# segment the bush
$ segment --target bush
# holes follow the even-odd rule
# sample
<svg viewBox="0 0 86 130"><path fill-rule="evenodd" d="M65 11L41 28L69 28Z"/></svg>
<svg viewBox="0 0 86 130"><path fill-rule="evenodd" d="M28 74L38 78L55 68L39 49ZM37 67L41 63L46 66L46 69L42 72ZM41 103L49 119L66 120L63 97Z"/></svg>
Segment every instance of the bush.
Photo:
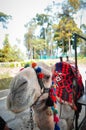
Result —
<svg viewBox="0 0 86 130"><path fill-rule="evenodd" d="M25 63L26 62L21 62L21 67L24 67Z"/></svg>
<svg viewBox="0 0 86 130"><path fill-rule="evenodd" d="M10 78L4 78L0 79L0 90L9 89L9 85L11 80L12 80L11 76Z"/></svg>
<svg viewBox="0 0 86 130"><path fill-rule="evenodd" d="M12 68L15 66L14 63L11 63L10 66Z"/></svg>
<svg viewBox="0 0 86 130"><path fill-rule="evenodd" d="M82 57L78 57L77 61L78 59L78 63L82 64L86 64L86 57L80 56Z"/></svg>

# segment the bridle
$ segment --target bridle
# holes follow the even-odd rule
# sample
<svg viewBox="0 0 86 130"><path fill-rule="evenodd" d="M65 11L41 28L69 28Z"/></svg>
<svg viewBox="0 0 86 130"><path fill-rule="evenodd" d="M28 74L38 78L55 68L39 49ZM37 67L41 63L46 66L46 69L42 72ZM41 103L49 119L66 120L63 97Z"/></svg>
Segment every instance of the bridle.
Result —
<svg viewBox="0 0 86 130"><path fill-rule="evenodd" d="M43 83L42 79L38 78L37 72L36 72L34 68L35 73L36 73L39 85L41 90L41 94L36 100L30 107L30 118L31 130L35 129L34 128L33 114L33 112L32 107L37 104L41 96L45 93L49 93L49 89L51 88L46 88L44 84ZM44 99L40 102L45 102L47 100L45 99Z"/></svg>
<svg viewBox="0 0 86 130"><path fill-rule="evenodd" d="M37 72L35 71L37 76L38 82L41 90L41 94L31 106L31 107L35 105L36 105L36 104L41 96L45 93L48 93L50 88L46 88L44 84L43 83L42 79L38 78Z"/></svg>

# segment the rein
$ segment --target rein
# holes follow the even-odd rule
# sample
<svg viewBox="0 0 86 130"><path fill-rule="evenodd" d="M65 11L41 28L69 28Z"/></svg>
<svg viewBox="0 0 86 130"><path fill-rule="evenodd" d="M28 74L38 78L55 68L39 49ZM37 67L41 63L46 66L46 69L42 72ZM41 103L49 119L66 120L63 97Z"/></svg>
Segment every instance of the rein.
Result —
<svg viewBox="0 0 86 130"><path fill-rule="evenodd" d="M33 114L33 111L32 108L35 105L38 103L38 101L40 98L44 93L49 93L49 90L50 88L47 88L44 86L43 81L42 81L43 75L42 74L39 76L39 73L41 73L41 71L40 68L37 68L33 70L36 72L37 78L38 79L38 82L41 90L41 95L36 99L36 101L30 106L30 123L31 123L31 130L33 130L34 129L34 123L33 123L34 121L33 121L33 115L32 114ZM46 101L46 99L43 99L42 102ZM38 71L37 69L39 69ZM33 67L34 68L34 67ZM40 70L40 71L39 70Z"/></svg>
<svg viewBox="0 0 86 130"><path fill-rule="evenodd" d="M38 78L38 77L37 73L36 73L39 85L41 89L42 90L43 90L41 93L41 94L37 99L31 106L31 107L35 105L36 105L36 104L40 98L44 93L49 93L50 88L47 88L45 87L41 78ZM36 71L35 70L35 72L36 72Z"/></svg>

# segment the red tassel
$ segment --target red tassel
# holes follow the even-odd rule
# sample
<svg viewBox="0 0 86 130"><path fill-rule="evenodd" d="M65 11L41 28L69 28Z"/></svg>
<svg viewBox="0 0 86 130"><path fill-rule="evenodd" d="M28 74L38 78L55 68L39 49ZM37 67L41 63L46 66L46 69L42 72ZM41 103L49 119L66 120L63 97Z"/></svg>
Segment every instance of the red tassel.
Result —
<svg viewBox="0 0 86 130"><path fill-rule="evenodd" d="M44 78L44 74L43 73L39 73L38 76L39 80L40 79Z"/></svg>
<svg viewBox="0 0 86 130"><path fill-rule="evenodd" d="M57 100L55 96L50 96L54 103L55 101L56 103L56 99Z"/></svg>
<svg viewBox="0 0 86 130"><path fill-rule="evenodd" d="M58 123L59 122L59 118L55 113L54 118L54 122Z"/></svg>

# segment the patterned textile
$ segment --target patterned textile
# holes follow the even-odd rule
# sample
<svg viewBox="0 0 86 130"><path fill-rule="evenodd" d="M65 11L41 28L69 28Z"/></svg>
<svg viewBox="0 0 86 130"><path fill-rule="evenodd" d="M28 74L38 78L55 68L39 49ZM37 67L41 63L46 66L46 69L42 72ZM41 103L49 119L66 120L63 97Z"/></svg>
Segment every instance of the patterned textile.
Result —
<svg viewBox="0 0 86 130"><path fill-rule="evenodd" d="M60 63L56 63L55 66L55 70L54 70L52 79L54 83L56 86L57 100L61 103L66 103L73 107L75 110L76 108L76 107L75 103L77 99L79 99L82 94L83 94L84 88L82 81L82 78L80 72L79 74L79 70L77 70L77 74L76 76L76 71L74 65L71 64L66 62L58 62ZM77 86L76 83L76 79L77 81Z"/></svg>

